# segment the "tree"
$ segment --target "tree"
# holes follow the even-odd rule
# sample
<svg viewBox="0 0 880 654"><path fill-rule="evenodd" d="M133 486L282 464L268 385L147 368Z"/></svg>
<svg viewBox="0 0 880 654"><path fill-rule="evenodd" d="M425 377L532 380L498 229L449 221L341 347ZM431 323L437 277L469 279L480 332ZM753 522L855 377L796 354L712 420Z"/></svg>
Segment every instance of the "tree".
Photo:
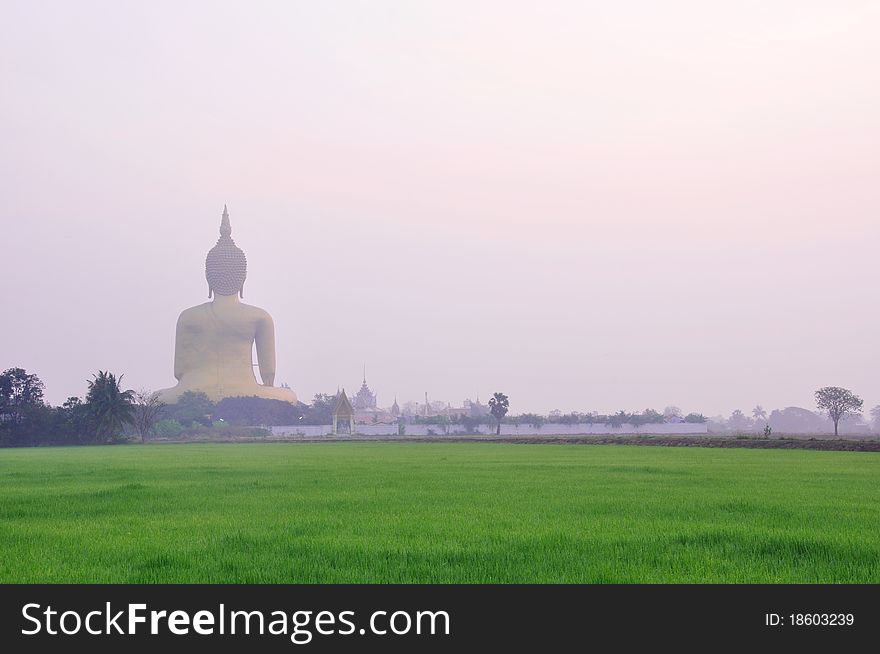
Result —
<svg viewBox="0 0 880 654"><path fill-rule="evenodd" d="M495 392L489 402L490 411L497 422L497 426L496 435L500 435L501 425L502 420L509 410L509 398L504 394L499 392Z"/></svg>
<svg viewBox="0 0 880 654"><path fill-rule="evenodd" d="M535 429L540 429L546 422L546 418L542 415L531 413L524 413L517 417L517 422L526 424Z"/></svg>
<svg viewBox="0 0 880 654"><path fill-rule="evenodd" d="M567 425L574 424L578 424L580 420L579 414L575 412L570 412L572 413L563 414L551 421L561 424Z"/></svg>
<svg viewBox="0 0 880 654"><path fill-rule="evenodd" d="M16 426L23 422L32 408L43 406L43 382L34 374L29 374L22 368L9 368L0 375L0 420Z"/></svg>
<svg viewBox="0 0 880 654"><path fill-rule="evenodd" d="M152 432L156 424L160 419L163 411L166 405L160 398L159 393L141 389L133 394L133 402L134 406L133 417L133 424L143 444L147 435Z"/></svg>
<svg viewBox="0 0 880 654"><path fill-rule="evenodd" d="M745 416L744 412L739 409L735 409L728 420L729 427L735 432L742 432L748 430L751 426L749 419Z"/></svg>
<svg viewBox="0 0 880 654"><path fill-rule="evenodd" d="M482 422L483 419L479 417L473 417L466 415L461 415L460 421L465 430L465 434L477 434L479 430L479 426ZM401 421L400 425L402 426L403 422Z"/></svg>
<svg viewBox="0 0 880 654"><path fill-rule="evenodd" d="M304 408L303 424L320 425L326 425L332 423L332 412L337 396L336 394L316 393L311 404Z"/></svg>
<svg viewBox="0 0 880 654"><path fill-rule="evenodd" d="M649 408L644 411L641 415L640 422L643 424L661 424L665 421L663 415L657 411Z"/></svg>
<svg viewBox="0 0 880 654"><path fill-rule="evenodd" d="M177 421L188 429L194 421L207 427L212 426L212 416L216 406L203 391L185 391L174 404L168 406L167 411L168 417Z"/></svg>
<svg viewBox="0 0 880 654"><path fill-rule="evenodd" d="M646 424L646 419L644 414L634 412L630 414L629 421L633 426L637 427L643 424Z"/></svg>
<svg viewBox="0 0 880 654"><path fill-rule="evenodd" d="M125 425L132 423L134 416L134 408L133 404L134 394L133 390L122 390L120 386L122 379L122 375L117 379L113 373L99 370L92 380L88 380L88 390L86 399L96 423L96 433L99 440L105 441L119 435Z"/></svg>
<svg viewBox="0 0 880 654"><path fill-rule="evenodd" d="M230 424L238 426L257 426L264 425L268 426L301 424L300 421L303 416L302 405L296 405L287 401L253 396L236 396L224 398L217 403L213 413L213 419L221 419Z"/></svg>
<svg viewBox="0 0 880 654"><path fill-rule="evenodd" d="M58 427L65 441L83 442L93 439L95 434L94 419L88 405L83 402L79 397L69 397L58 410Z"/></svg>
<svg viewBox="0 0 880 654"><path fill-rule="evenodd" d="M818 408L828 414L834 425L834 436L838 436L840 420L846 415L859 415L863 406L863 400L847 389L839 387L825 387L816 391L815 395Z"/></svg>
<svg viewBox="0 0 880 654"><path fill-rule="evenodd" d="M618 428L627 423L632 424L633 419L632 415L624 410L620 410L615 414L609 417L609 423L613 428Z"/></svg>
<svg viewBox="0 0 880 654"><path fill-rule="evenodd" d="M680 408L676 406L667 406L664 410L663 414L667 422L671 422L681 418L682 412Z"/></svg>
<svg viewBox="0 0 880 654"><path fill-rule="evenodd" d="M765 409L761 405L757 405L752 411L752 416L756 422L766 422L767 418L767 413Z"/></svg>
<svg viewBox="0 0 880 654"><path fill-rule="evenodd" d="M785 434L810 434L827 433L828 427L827 420L817 413L800 407L788 407L781 410L773 410L768 419L768 423L774 432Z"/></svg>
<svg viewBox="0 0 880 654"><path fill-rule="evenodd" d="M11 444L31 444L36 438L46 417L47 409L43 401L43 383L36 375L27 373L23 368L11 368L0 374L0 445Z"/></svg>
<svg viewBox="0 0 880 654"><path fill-rule="evenodd" d="M874 407L871 411L872 421L873 421L873 425L875 432L880 432L880 405Z"/></svg>
<svg viewBox="0 0 880 654"><path fill-rule="evenodd" d="M703 415L699 413L689 413L684 419L685 423L702 424L707 423L708 419Z"/></svg>

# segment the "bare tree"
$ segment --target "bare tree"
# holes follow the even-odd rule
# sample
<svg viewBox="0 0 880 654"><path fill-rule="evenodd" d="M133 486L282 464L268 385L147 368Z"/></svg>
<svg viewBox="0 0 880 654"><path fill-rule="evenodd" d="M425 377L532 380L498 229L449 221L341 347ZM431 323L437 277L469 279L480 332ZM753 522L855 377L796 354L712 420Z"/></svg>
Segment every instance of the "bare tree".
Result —
<svg viewBox="0 0 880 654"><path fill-rule="evenodd" d="M146 390L140 390L134 393L133 402L133 424L143 444L147 435L151 432L161 416L162 412L166 405L161 400L158 392L153 392Z"/></svg>
<svg viewBox="0 0 880 654"><path fill-rule="evenodd" d="M822 411L827 413L834 425L834 436L838 436L840 419L847 415L860 415L863 404L863 400L847 389L839 387L825 387L816 391L815 395L818 408Z"/></svg>

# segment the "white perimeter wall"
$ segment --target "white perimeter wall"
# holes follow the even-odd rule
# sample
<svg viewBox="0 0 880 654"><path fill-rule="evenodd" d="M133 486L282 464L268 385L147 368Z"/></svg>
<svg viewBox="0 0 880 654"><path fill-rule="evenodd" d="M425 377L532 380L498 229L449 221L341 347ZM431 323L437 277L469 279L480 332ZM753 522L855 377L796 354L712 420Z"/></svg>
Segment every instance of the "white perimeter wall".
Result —
<svg viewBox="0 0 880 654"><path fill-rule="evenodd" d="M536 428L530 425L503 424L501 430L502 436L566 435L621 435L644 434L675 435L708 434L707 424L683 423L661 423L636 426L627 423L619 427L603 424L575 424L571 425L555 424L546 424ZM445 426L438 425L406 424L404 436L454 435L478 434L494 435L496 430L495 426L481 425L476 430L466 430L463 425L452 424ZM331 433L331 425L293 425L270 427L273 436L325 436ZM388 435L398 435L398 425L374 424L356 425L356 434L373 436Z"/></svg>

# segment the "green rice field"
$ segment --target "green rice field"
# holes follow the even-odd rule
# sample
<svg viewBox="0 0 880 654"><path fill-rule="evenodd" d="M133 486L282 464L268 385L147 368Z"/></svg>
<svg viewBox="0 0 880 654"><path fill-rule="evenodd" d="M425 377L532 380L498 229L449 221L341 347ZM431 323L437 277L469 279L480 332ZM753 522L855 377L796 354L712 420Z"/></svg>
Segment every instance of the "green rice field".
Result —
<svg viewBox="0 0 880 654"><path fill-rule="evenodd" d="M0 582L226 583L681 583L880 582L880 455L874 453L620 446L351 442L318 444L289 443L141 445L0 450Z"/></svg>

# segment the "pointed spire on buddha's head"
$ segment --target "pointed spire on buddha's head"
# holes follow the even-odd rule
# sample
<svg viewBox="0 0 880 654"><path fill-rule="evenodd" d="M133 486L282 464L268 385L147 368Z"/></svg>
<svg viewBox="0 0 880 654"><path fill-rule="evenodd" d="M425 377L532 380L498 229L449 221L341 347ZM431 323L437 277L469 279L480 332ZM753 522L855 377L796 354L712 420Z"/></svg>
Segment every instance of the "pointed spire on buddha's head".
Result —
<svg viewBox="0 0 880 654"><path fill-rule="evenodd" d="M206 260L206 276L209 286L209 299L214 294L228 296L238 294L243 298L243 287L247 272L247 261L244 252L236 246L231 236L231 225L227 208L225 204L220 227L220 237L215 245L208 253Z"/></svg>
<svg viewBox="0 0 880 654"><path fill-rule="evenodd" d="M226 204L224 204L224 208L222 216L221 221L220 231L221 237L231 237L231 223L230 225L228 210Z"/></svg>

